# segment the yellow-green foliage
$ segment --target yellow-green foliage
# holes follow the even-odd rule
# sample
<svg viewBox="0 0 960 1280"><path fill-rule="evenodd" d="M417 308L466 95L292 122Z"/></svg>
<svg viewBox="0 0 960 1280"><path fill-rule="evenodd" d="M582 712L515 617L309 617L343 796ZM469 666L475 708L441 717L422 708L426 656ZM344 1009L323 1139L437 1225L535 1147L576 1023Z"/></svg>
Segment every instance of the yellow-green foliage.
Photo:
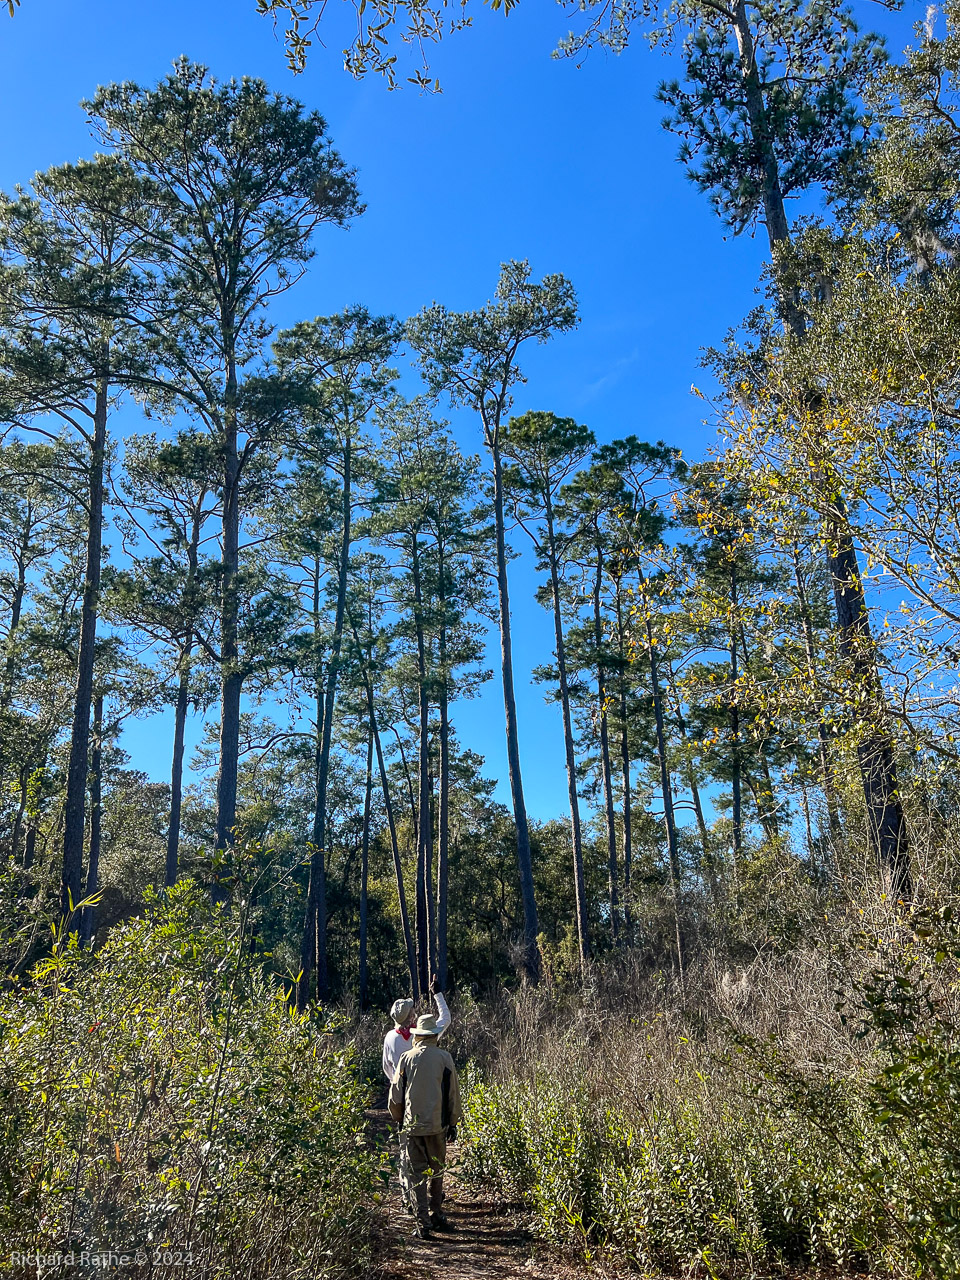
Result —
<svg viewBox="0 0 960 1280"><path fill-rule="evenodd" d="M146 917L113 930L108 942L94 957L66 944L38 968L30 986L4 996L0 1020L0 1237L16 1252L119 1251L142 1258L123 1274L146 1276L157 1253L184 1258L184 1273L220 1277L339 1277L364 1271L367 1219L378 1172L362 1138L364 1094L349 1060L334 1047L321 1019L298 1016L250 964L240 916L224 919L189 881L150 903Z"/></svg>

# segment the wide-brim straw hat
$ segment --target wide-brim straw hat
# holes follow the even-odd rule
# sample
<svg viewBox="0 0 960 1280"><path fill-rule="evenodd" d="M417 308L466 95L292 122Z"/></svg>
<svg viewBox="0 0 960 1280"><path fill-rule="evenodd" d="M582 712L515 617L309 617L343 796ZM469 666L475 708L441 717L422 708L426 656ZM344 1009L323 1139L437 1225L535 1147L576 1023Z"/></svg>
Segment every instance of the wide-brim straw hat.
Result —
<svg viewBox="0 0 960 1280"><path fill-rule="evenodd" d="M436 1017L431 1014L426 1014L419 1017L413 1031L414 1036L429 1037L437 1037L439 1034Z"/></svg>
<svg viewBox="0 0 960 1280"><path fill-rule="evenodd" d="M414 1007L414 1001L409 998L404 998L396 1000L390 1009L391 1017L395 1023L399 1024L404 1022L412 1011Z"/></svg>

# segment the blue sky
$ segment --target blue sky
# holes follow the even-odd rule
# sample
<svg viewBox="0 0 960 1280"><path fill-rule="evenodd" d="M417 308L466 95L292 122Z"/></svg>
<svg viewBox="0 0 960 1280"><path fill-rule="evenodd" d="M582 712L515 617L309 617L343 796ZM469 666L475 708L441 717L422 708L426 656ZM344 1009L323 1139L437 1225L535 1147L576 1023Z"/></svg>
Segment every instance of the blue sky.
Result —
<svg viewBox="0 0 960 1280"><path fill-rule="evenodd" d="M368 211L347 231L322 228L310 274L274 309L279 325L357 303L405 317L434 299L459 310L480 305L491 294L501 260L529 257L535 273L563 271L579 291L582 319L579 329L526 356L527 385L518 390L516 411L540 407L580 418L604 441L630 432L679 445L687 457L699 457L714 435L690 383L704 383L697 356L754 306L766 236L730 238L676 163L676 139L661 129L655 86L671 69L641 41L619 58L592 53L581 66L549 55L568 23L558 5L526 0L508 18L477 6L475 29L444 42L431 59L444 93L424 96L410 86L391 94L377 78L357 83L342 70L338 53L349 6L330 0L332 31L326 50L315 47L305 73L293 77L270 22L256 15L254 0L166 0L150 5L103 0L24 0L12 21L0 12L0 92L3 126L0 185L7 190L50 165L74 160L94 149L79 101L110 80L157 81L180 53L207 64L218 77L255 75L325 114L336 146L357 171ZM550 618L532 599L532 569L523 559L512 568L523 769L530 812L542 819L565 811L566 789L557 710L529 680L529 670L551 652ZM508 797L499 682L492 681L481 698L458 708L460 741L483 753L504 801ZM168 737L157 722L130 728L124 741L136 765L159 779L168 775ZM872 3L855 5L865 25L887 29L896 52L925 7L909 0L906 13L894 18ZM474 423L460 413L452 421L463 448L480 449Z"/></svg>

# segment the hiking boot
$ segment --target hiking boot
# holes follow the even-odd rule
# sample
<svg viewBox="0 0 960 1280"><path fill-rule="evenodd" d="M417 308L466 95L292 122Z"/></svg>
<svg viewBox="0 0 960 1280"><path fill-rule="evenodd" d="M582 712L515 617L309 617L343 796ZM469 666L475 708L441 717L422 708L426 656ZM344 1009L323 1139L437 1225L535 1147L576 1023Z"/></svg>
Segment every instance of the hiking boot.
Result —
<svg viewBox="0 0 960 1280"><path fill-rule="evenodd" d="M415 1225L414 1230L414 1234L416 1238L424 1240L432 1240L432 1233L430 1227L418 1221Z"/></svg>
<svg viewBox="0 0 960 1280"><path fill-rule="evenodd" d="M453 1228L449 1220L440 1212L434 1212L431 1216L431 1226L432 1230L442 1232L451 1232Z"/></svg>

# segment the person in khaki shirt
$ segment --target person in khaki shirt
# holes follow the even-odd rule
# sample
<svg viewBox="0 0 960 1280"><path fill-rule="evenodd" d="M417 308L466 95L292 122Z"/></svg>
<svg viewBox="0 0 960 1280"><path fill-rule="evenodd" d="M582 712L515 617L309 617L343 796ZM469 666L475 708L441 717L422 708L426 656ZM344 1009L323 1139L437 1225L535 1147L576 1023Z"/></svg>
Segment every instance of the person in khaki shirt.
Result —
<svg viewBox="0 0 960 1280"><path fill-rule="evenodd" d="M401 1056L388 1098L390 1116L400 1124L405 1137L410 1184L416 1199L417 1236L429 1239L433 1230L447 1231L451 1227L441 1211L447 1140L455 1137L455 1127L463 1117L457 1072L451 1054L439 1047L437 1019L432 1015L422 1015L413 1030L414 1047Z"/></svg>

